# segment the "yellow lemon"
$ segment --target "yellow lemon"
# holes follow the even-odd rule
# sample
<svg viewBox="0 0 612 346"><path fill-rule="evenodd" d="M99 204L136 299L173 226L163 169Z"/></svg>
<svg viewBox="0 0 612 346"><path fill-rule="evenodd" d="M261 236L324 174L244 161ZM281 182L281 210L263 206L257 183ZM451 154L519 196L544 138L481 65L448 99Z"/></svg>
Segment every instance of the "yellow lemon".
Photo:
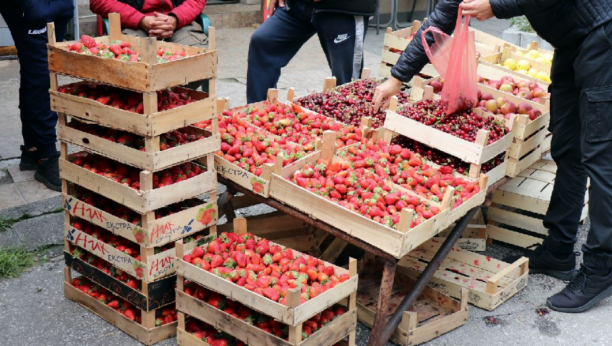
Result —
<svg viewBox="0 0 612 346"><path fill-rule="evenodd" d="M532 68L528 70L527 74L532 77L535 78L536 78L538 74L540 71L534 68Z"/></svg>
<svg viewBox="0 0 612 346"><path fill-rule="evenodd" d="M521 60L519 60L516 64L516 68L520 70L529 70L531 67L530 63L527 60L523 59Z"/></svg>
<svg viewBox="0 0 612 346"><path fill-rule="evenodd" d="M521 51L517 51L513 53L518 56L522 56L525 54Z"/></svg>
<svg viewBox="0 0 612 346"><path fill-rule="evenodd" d="M517 65L515 60L511 58L509 58L504 61L503 66L512 70L515 70Z"/></svg>
<svg viewBox="0 0 612 346"><path fill-rule="evenodd" d="M546 80L550 78L548 74L543 71L539 71L536 75L535 78L546 81Z"/></svg>

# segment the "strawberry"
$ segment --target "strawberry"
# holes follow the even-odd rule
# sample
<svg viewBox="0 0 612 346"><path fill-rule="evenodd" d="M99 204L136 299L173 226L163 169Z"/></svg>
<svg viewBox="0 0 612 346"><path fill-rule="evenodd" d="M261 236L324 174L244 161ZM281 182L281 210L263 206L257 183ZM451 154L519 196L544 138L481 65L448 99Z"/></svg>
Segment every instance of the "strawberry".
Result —
<svg viewBox="0 0 612 346"><path fill-rule="evenodd" d="M222 257L218 255L213 255L210 264L211 268L215 268L219 267L224 264L222 263L224 262Z"/></svg>
<svg viewBox="0 0 612 346"><path fill-rule="evenodd" d="M192 258L201 258L203 257L205 253L204 249L200 246L197 246L192 250L191 255Z"/></svg>
<svg viewBox="0 0 612 346"><path fill-rule="evenodd" d="M276 290L272 288L265 288L263 291L264 296L274 301L278 301L280 297L279 292Z"/></svg>

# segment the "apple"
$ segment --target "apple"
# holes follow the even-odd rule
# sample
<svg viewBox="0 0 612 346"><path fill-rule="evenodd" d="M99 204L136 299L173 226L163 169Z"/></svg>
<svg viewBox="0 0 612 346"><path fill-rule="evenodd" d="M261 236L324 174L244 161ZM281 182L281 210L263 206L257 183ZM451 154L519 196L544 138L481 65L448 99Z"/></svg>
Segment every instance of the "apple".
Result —
<svg viewBox="0 0 612 346"><path fill-rule="evenodd" d="M531 101L535 102L540 103L540 98L536 97L534 99L533 97Z"/></svg>
<svg viewBox="0 0 612 346"><path fill-rule="evenodd" d="M532 108L532 106L526 102L522 102L518 105L517 110L519 114L527 114Z"/></svg>
<svg viewBox="0 0 612 346"><path fill-rule="evenodd" d="M531 93L532 97L537 98L535 97L539 98L543 97L547 94L546 93L543 89L538 86L538 87L533 88Z"/></svg>
<svg viewBox="0 0 612 346"><path fill-rule="evenodd" d="M491 112L493 113L497 113L498 107L498 105L496 101L492 99L490 99L485 102L485 108Z"/></svg>
<svg viewBox="0 0 612 346"><path fill-rule="evenodd" d="M512 85L507 83L503 83L499 88L500 91L509 92L510 92L514 89Z"/></svg>
<svg viewBox="0 0 612 346"><path fill-rule="evenodd" d="M499 89L501 85L501 82L496 80L493 80L489 81L489 86L496 89Z"/></svg>
<svg viewBox="0 0 612 346"><path fill-rule="evenodd" d="M484 83L484 78L481 76L477 76L477 79L478 83Z"/></svg>
<svg viewBox="0 0 612 346"><path fill-rule="evenodd" d="M507 113L503 115L505 119L511 119L514 115L515 117L515 113Z"/></svg>
<svg viewBox="0 0 612 346"><path fill-rule="evenodd" d="M478 105L480 106L478 107L482 107L484 108L487 101L485 100L481 100Z"/></svg>
<svg viewBox="0 0 612 346"><path fill-rule="evenodd" d="M515 113L516 111L516 106L513 102L507 101L501 108L501 113L505 115L509 113Z"/></svg>
<svg viewBox="0 0 612 346"><path fill-rule="evenodd" d="M496 97L496 102L499 108L504 107L502 106L508 102L509 102L507 98L503 97L498 97L497 99Z"/></svg>
<svg viewBox="0 0 612 346"><path fill-rule="evenodd" d="M514 79L510 76L503 76L501 79L501 83L514 84L515 84L515 83Z"/></svg>
<svg viewBox="0 0 612 346"><path fill-rule="evenodd" d="M429 85L432 86L434 94L435 93L439 93L442 89L442 83L438 82L440 81L433 81L429 82Z"/></svg>
<svg viewBox="0 0 612 346"><path fill-rule="evenodd" d="M531 93L523 90L524 91L520 91L515 95L518 97L529 100L531 99Z"/></svg>
<svg viewBox="0 0 612 346"><path fill-rule="evenodd" d="M530 81L528 87L529 85L529 88L533 90L537 88L539 88L539 86L536 82L532 81Z"/></svg>
<svg viewBox="0 0 612 346"><path fill-rule="evenodd" d="M521 81L517 83L517 87L520 88L529 88L529 82L525 81Z"/></svg>
<svg viewBox="0 0 612 346"><path fill-rule="evenodd" d="M493 99L493 95L492 94L488 92L485 92L481 94L480 97L481 100L489 100Z"/></svg>
<svg viewBox="0 0 612 346"><path fill-rule="evenodd" d="M527 114L529 115L529 119L532 120L534 120L540 116L541 116L541 112L538 110L533 108L529 110Z"/></svg>

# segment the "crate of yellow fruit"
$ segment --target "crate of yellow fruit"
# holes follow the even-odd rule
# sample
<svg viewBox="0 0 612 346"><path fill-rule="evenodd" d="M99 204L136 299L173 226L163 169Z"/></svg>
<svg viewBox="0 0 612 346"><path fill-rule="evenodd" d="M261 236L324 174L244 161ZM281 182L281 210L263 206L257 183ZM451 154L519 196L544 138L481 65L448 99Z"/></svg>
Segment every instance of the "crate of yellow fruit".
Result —
<svg viewBox="0 0 612 346"><path fill-rule="evenodd" d="M504 47L504 51L480 58L482 63L513 71L510 73L538 82L543 82L547 84L551 83L550 75L552 60L552 54L548 53L543 53L535 49L529 50L512 50L511 47Z"/></svg>

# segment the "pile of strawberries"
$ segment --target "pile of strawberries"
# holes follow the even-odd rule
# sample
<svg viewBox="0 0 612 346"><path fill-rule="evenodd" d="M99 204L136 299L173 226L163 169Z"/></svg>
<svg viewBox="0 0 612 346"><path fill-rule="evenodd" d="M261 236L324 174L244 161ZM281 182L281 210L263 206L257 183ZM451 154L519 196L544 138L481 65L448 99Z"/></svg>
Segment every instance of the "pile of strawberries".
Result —
<svg viewBox="0 0 612 346"><path fill-rule="evenodd" d="M108 140L112 142L121 144L141 151L145 151L145 142L143 137L124 131L104 127L99 125L82 122L73 118L68 124L68 126L76 129ZM163 151L168 149L200 140L205 138L205 135L191 127L185 127L165 133L160 136L160 150Z"/></svg>
<svg viewBox="0 0 612 346"><path fill-rule="evenodd" d="M278 155L283 157L283 167L305 156L306 152L304 149L281 138L274 140L274 137L250 124L243 119L229 116L223 116L219 115L219 130L221 137L221 150L215 154L247 171L257 176L261 175L263 169L262 166L268 163L274 164ZM210 127L210 120L195 124L193 125L205 129ZM314 151L314 144L309 142L308 148Z"/></svg>
<svg viewBox="0 0 612 346"><path fill-rule="evenodd" d="M110 44L96 42L96 40L90 36L86 35L82 35L80 40L68 46L68 50L82 54L96 56L104 58L115 59L132 62L142 61L139 53L131 49L131 45L129 42L119 40L111 41ZM187 56L185 50L178 50L174 53L167 49L165 49L160 46L157 52L157 62L160 63L182 59Z"/></svg>
<svg viewBox="0 0 612 346"><path fill-rule="evenodd" d="M443 151L433 148L414 140L408 138L404 136L398 136L393 139L392 144L397 144L404 148L406 148L415 153L419 154L427 160L441 166L450 166L456 173L467 175L469 172L470 164L461 160L458 158L445 153ZM505 153L501 153L500 155L482 164L481 169L482 174L490 171L503 163L505 159Z"/></svg>
<svg viewBox="0 0 612 346"><path fill-rule="evenodd" d="M432 167L419 155L397 144L391 145L380 139L377 143L364 141L359 147L353 146L338 154L348 162L351 169L364 169L386 180L390 180L404 188L414 191L418 195L435 202L441 202L447 186L454 187L454 207L459 206L480 191L478 181L469 181L461 177L454 176L452 166L443 166L438 169Z"/></svg>
<svg viewBox="0 0 612 346"><path fill-rule="evenodd" d="M87 251L80 248L74 248L71 252L74 258L77 258L88 263L90 265L98 269L108 275L124 283L129 287L135 290L141 290L141 280L136 279L131 276L123 271L113 266L108 262L98 257Z"/></svg>
<svg viewBox="0 0 612 346"><path fill-rule="evenodd" d="M186 316L186 323L185 327L187 332L191 334L196 338L201 340L212 346L246 346L245 343L236 339L232 336L226 333L218 331L208 324L194 318Z"/></svg>
<svg viewBox="0 0 612 346"><path fill-rule="evenodd" d="M438 214L440 210L438 207L405 192L393 187L385 181L385 174L380 175L375 171L366 169L367 164L364 159L351 162L337 162L331 163L327 160L319 160L316 165L306 164L304 168L295 172L292 178L293 183L354 212L361 214L367 218L391 228L397 228L400 220L400 213L403 208L407 208L415 210L414 218L410 223L409 227L414 227Z"/></svg>
<svg viewBox="0 0 612 346"><path fill-rule="evenodd" d="M58 87L58 92L91 99L108 106L140 114L144 114L143 95L139 93L106 85L93 83L77 83ZM182 92L175 88L157 91L158 112L175 108L198 101L185 92Z"/></svg>
<svg viewBox="0 0 612 346"><path fill-rule="evenodd" d="M444 111L444 108L439 100L428 100L422 100L398 109L398 114L419 122L431 127L450 134L454 136L470 142L475 142L477 133L481 128L490 131L488 144L494 143L507 134L509 130L503 122L492 116L482 116L477 114L470 110L464 111L460 113L447 115Z"/></svg>
<svg viewBox="0 0 612 346"><path fill-rule="evenodd" d="M141 322L141 311L128 302L120 298L115 296L109 291L92 282L84 277L77 277L72 280L71 285L95 299L120 313L127 318L140 324ZM177 313L173 304L156 310L156 326L159 326L171 323L177 320Z"/></svg>
<svg viewBox="0 0 612 346"><path fill-rule="evenodd" d="M304 111L300 106L294 104L288 105L280 103L272 103L264 102L264 107L259 108L255 106L249 107L244 113L240 112L232 113L228 110L224 114L246 120L258 127L264 129L272 134L303 146L312 145L316 139L322 137L324 131L329 130L337 132L336 146L341 147L355 143L360 141L362 136L361 130L358 126L352 125L348 125L341 123L317 113Z"/></svg>
<svg viewBox="0 0 612 346"><path fill-rule="evenodd" d="M301 303L305 302L349 279L348 274L336 275L334 266L327 266L321 261L313 257L295 256L290 248L283 248L265 239L257 239L250 233L239 235L225 232L207 244L194 248L190 254L184 256L183 260L256 293L286 306L287 291L296 288L301 289Z"/></svg>
<svg viewBox="0 0 612 346"><path fill-rule="evenodd" d="M344 123L359 126L363 117L372 117L372 127L377 128L383 125L385 120L386 114L384 109L380 109L374 113L372 101L375 89L379 84L373 79L360 80L340 86L335 89L330 91L312 94L299 98L295 103L299 105L328 117L333 118ZM400 103L404 103L408 101L409 94L401 90L397 96Z"/></svg>
<svg viewBox="0 0 612 346"><path fill-rule="evenodd" d="M103 176L116 182L132 188L136 190L140 190L140 170L99 155L83 152L73 154L68 157L69 161L78 166ZM206 172L203 167L195 163L188 162L157 172L153 173L153 189L159 188L183 181Z"/></svg>
<svg viewBox="0 0 612 346"><path fill-rule="evenodd" d="M194 283L189 283L185 288L184 292L189 295L204 302L234 317L244 321L268 333L273 334L281 339L288 340L288 329L286 325L264 314L258 312L240 303L227 298L215 292L206 289ZM343 306L337 305L322 311L303 323L302 336L305 339L339 316L344 314L346 310Z"/></svg>

